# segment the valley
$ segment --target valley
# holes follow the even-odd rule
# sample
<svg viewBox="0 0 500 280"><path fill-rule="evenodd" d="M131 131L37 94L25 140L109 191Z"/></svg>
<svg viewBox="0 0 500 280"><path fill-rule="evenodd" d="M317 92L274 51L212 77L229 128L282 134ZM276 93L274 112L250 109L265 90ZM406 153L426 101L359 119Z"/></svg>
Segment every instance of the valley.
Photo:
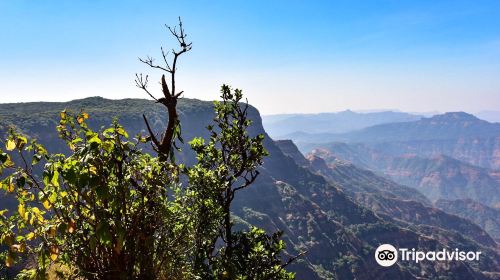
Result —
<svg viewBox="0 0 500 280"><path fill-rule="evenodd" d="M412 187L400 184L374 171L366 170L373 162L361 157L363 164L358 165L340 157L336 160L319 155L312 154L304 157L292 141L274 141L265 131L258 111L250 106L249 116L253 123L248 132L252 135L262 133L266 135L264 145L271 155L265 159L260 176L252 187L246 189L235 199L232 211L235 223L243 228L253 224L270 232L283 230L288 254L295 255L301 252L306 252L304 256L295 262L290 269L296 272L298 279L436 279L445 273L451 278L472 279L496 279L500 266L500 256L498 244L484 229L467 219L456 216L434 207L433 201ZM0 133L4 133L11 124L24 133L33 136L51 152L66 152L57 136L55 131L60 111L66 108L77 112L82 109L89 114L88 124L96 129L109 125L115 116L131 136L145 132L141 113L147 115L154 129L159 129L166 120L161 106L151 101L136 99L112 100L95 97L63 103L0 104ZM390 243L396 246L429 250L440 248L464 248L482 251L484 256L479 263L453 262L444 264L436 263L404 263L388 268L379 267L373 257L374 248L383 243ZM213 117L212 103L190 99L181 99L178 106L182 125L182 137L188 141L196 136L209 137L205 128ZM185 144L176 159L189 165L195 162L194 154ZM151 147L144 146L145 151Z"/></svg>

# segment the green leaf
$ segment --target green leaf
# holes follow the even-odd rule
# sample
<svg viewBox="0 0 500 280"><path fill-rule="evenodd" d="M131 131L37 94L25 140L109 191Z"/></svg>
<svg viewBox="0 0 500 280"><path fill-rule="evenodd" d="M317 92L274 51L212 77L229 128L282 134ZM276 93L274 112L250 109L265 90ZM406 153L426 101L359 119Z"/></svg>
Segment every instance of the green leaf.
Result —
<svg viewBox="0 0 500 280"><path fill-rule="evenodd" d="M53 175L51 179L51 184L56 187L59 187L59 172L56 170L55 170Z"/></svg>
<svg viewBox="0 0 500 280"><path fill-rule="evenodd" d="M9 151L11 151L15 149L16 148L16 144L14 140L13 139L9 139L8 141L7 139L6 145L6 149Z"/></svg>
<svg viewBox="0 0 500 280"><path fill-rule="evenodd" d="M60 112L60 118L63 120L65 120L67 115L66 110L64 110Z"/></svg>
<svg viewBox="0 0 500 280"><path fill-rule="evenodd" d="M117 133L125 137L126 138L128 138L129 137L127 132L121 127L118 127L116 130Z"/></svg>
<svg viewBox="0 0 500 280"><path fill-rule="evenodd" d="M23 203L20 203L18 206L18 212L20 216L23 220L27 220L27 217L25 208Z"/></svg>
<svg viewBox="0 0 500 280"><path fill-rule="evenodd" d="M100 145L102 141L101 140L98 136L99 135L95 135L87 142L90 144L95 143Z"/></svg>
<svg viewBox="0 0 500 280"><path fill-rule="evenodd" d="M35 154L32 159L32 165L35 165L41 160L42 156L43 155L37 154Z"/></svg>
<svg viewBox="0 0 500 280"><path fill-rule="evenodd" d="M21 150L27 143L27 138L23 136L18 136L16 145L19 150Z"/></svg>

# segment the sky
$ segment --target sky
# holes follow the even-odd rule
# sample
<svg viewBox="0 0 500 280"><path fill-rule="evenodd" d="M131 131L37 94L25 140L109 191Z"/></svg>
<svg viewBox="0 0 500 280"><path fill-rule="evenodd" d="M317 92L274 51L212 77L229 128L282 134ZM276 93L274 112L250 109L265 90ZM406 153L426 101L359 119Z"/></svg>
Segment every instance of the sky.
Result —
<svg viewBox="0 0 500 280"><path fill-rule="evenodd" d="M170 49L175 45L163 24L175 25L180 15L189 38L193 43L193 50L180 58L177 84L185 93L184 97L211 100L218 99L220 86L224 83L242 89L249 102L265 114L331 112L349 109L356 110L394 109L411 112L458 111L476 112L500 110L500 1L415 0L261 1L146 1L133 0L110 1L98 0L46 1L0 0L0 103L39 101L65 101L92 96L101 96L112 99L148 97L134 85L135 72L149 74L152 81L160 80L161 72L152 70L138 61L138 57L152 56L161 59L160 46ZM160 96L159 88L153 87L153 92Z"/></svg>

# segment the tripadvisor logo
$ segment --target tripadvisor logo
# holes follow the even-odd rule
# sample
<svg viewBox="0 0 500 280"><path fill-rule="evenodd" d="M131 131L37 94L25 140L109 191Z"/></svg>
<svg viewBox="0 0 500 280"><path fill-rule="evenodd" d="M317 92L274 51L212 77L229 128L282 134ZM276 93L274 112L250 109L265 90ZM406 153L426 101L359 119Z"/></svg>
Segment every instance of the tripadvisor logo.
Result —
<svg viewBox="0 0 500 280"><path fill-rule="evenodd" d="M398 258L398 253L396 249L396 248L389 244L383 244L378 247L375 252L375 259L379 265L386 267L387 267L391 266L397 262Z"/></svg>
<svg viewBox="0 0 500 280"><path fill-rule="evenodd" d="M402 248L397 249L393 246L389 244L382 244L375 250L375 259L379 265L386 267L393 266L398 260L398 256L400 261L411 261L418 263L425 260L430 261L478 261L481 252L467 251L469 252L461 251L458 249L453 250L443 249L439 251L430 251L426 252L422 251L416 251L415 248L410 249Z"/></svg>

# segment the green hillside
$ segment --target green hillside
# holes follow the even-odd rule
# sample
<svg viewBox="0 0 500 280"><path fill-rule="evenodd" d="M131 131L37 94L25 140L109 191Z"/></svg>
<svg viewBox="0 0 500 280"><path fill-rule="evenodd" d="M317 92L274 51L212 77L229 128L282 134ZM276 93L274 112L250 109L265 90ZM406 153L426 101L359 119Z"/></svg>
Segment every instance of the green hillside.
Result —
<svg viewBox="0 0 500 280"><path fill-rule="evenodd" d="M476 242L465 236L435 227L424 227L416 231L413 225L399 223L389 216L378 214L354 201L339 187L307 169L297 165L292 158L284 154L268 136L264 143L270 155L265 161L259 178L252 187L246 189L235 199L232 211L241 227L252 224L271 231L279 229L284 231L289 253L293 254L306 249L308 253L290 268L297 273L297 279L415 279L421 277L437 279L439 275L448 275L450 279L487 279L486 272L493 273L500 270L500 257L495 246L486 246L480 240ZM76 111L83 109L90 114L89 125L98 128L111 123L116 116L131 136L145 130L141 114L146 113L157 132L165 120L162 108L150 101L136 99L110 100L96 97L64 103L0 104L0 122L3 132L10 125L14 125L25 133L35 137L52 152L63 152L55 131L59 111L66 108ZM443 247L482 250L484 257L479 263L453 262L445 266L407 263L386 268L377 265L373 257L374 248L383 243L390 243L397 246L430 250ZM189 140L196 136L208 137L205 128L213 118L212 103L197 100L184 99L177 105L182 124L183 139ZM250 108L249 117L255 121L250 129L249 134L264 133L260 116L256 108ZM188 164L194 163L193 155L184 145L178 158Z"/></svg>

